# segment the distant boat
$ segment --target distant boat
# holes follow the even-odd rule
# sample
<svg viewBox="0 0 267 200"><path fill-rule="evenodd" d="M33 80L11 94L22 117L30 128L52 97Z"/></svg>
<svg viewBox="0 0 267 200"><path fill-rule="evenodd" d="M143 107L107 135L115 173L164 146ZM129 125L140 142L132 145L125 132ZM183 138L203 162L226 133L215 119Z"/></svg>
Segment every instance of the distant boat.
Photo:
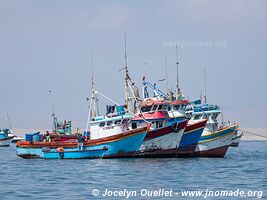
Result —
<svg viewBox="0 0 267 200"><path fill-rule="evenodd" d="M2 128L4 129L0 129L0 147L9 146L10 146L11 143L13 138L15 137L12 133L10 129L6 128Z"/></svg>
<svg viewBox="0 0 267 200"><path fill-rule="evenodd" d="M11 129L11 123L8 115L6 102L4 102L3 105L3 118L1 122L1 123L3 126L4 127L0 127L0 147L9 146L10 146L11 143L13 138L16 136L14 135Z"/></svg>

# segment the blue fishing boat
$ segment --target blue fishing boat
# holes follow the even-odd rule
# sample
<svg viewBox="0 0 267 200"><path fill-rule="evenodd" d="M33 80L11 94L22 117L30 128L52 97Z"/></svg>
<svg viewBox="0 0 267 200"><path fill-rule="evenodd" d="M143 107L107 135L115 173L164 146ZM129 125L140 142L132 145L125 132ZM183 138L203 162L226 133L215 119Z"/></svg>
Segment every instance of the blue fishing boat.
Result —
<svg viewBox="0 0 267 200"><path fill-rule="evenodd" d="M149 123L145 126L137 128L132 128L128 125L133 117L134 116L126 113L124 106L114 106L114 112L109 113L105 116L97 116L95 111L93 111L90 106L89 115L86 131L88 133L87 137L78 137L76 141L53 141L49 142L39 141L25 141L17 143L17 155L21 157L26 158L65 159L94 158L111 158L134 154L138 151L150 127ZM93 99L96 99L96 92L93 92Z"/></svg>

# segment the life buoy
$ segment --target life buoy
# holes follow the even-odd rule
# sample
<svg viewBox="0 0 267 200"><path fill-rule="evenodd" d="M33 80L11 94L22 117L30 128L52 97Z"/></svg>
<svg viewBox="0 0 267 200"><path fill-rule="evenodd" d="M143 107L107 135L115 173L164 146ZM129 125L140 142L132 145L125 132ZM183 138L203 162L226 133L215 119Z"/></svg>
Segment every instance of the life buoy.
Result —
<svg viewBox="0 0 267 200"><path fill-rule="evenodd" d="M150 98L145 100L145 104L148 106L152 106L154 103L153 99Z"/></svg>
<svg viewBox="0 0 267 200"><path fill-rule="evenodd" d="M64 148L63 147L59 147L55 150L57 150L57 152L64 152Z"/></svg>

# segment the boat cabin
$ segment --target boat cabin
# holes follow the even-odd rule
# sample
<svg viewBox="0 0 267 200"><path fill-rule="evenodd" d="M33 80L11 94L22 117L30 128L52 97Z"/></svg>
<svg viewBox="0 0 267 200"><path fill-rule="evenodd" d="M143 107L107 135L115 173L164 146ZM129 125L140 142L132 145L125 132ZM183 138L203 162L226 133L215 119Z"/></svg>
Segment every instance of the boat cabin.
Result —
<svg viewBox="0 0 267 200"><path fill-rule="evenodd" d="M10 135L11 133L10 129L6 128L2 128L4 129L0 129L0 139L7 138L9 133Z"/></svg>
<svg viewBox="0 0 267 200"><path fill-rule="evenodd" d="M141 104L140 112L131 122L131 127L134 128L143 126L147 123L143 120L145 119L151 123L151 129L156 129L161 128L167 126L169 119L168 111L170 106L170 102L165 100L157 100L150 98L144 100Z"/></svg>
<svg viewBox="0 0 267 200"><path fill-rule="evenodd" d="M208 129L211 131L217 131L218 129L218 121L217 119L219 115L221 112L219 109L219 107L220 106L204 104L206 105L202 105L194 106L193 109L187 108L187 113L190 113L191 117L190 121L196 121L204 119L208 119L207 126L206 124L206 129Z"/></svg>
<svg viewBox="0 0 267 200"><path fill-rule="evenodd" d="M128 125L131 120L133 117L133 115L126 114L124 108L124 106L117 106L116 109L116 113L108 113L108 115L104 117L105 116L100 116L96 117L93 121L89 122L90 126L90 139L99 139L119 134L131 129L130 125L129 127ZM114 109L113 112L115 111Z"/></svg>
<svg viewBox="0 0 267 200"><path fill-rule="evenodd" d="M170 107L168 113L171 118L182 118L186 117L186 111L185 113L186 108L189 103L189 101L187 100L177 100L179 101L172 102L170 105Z"/></svg>

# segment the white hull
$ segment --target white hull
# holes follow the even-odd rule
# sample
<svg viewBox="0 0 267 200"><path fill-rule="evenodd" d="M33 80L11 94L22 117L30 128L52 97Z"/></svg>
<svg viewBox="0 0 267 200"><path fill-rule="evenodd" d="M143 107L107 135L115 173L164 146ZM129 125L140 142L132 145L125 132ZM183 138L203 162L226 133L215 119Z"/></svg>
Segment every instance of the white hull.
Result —
<svg viewBox="0 0 267 200"><path fill-rule="evenodd" d="M184 129L182 129L178 132L172 132L168 134L158 137L144 141L141 146L139 150L142 152L146 151L157 150L166 150L171 149L178 148L184 131Z"/></svg>
<svg viewBox="0 0 267 200"><path fill-rule="evenodd" d="M11 139L7 139L1 140L0 138L0 146L9 146L11 143L13 138L9 138Z"/></svg>
<svg viewBox="0 0 267 200"><path fill-rule="evenodd" d="M230 145L235 134L234 131L226 135L209 140L205 141L203 141L199 142L195 151L197 152L210 150L215 149L226 146L228 146Z"/></svg>

